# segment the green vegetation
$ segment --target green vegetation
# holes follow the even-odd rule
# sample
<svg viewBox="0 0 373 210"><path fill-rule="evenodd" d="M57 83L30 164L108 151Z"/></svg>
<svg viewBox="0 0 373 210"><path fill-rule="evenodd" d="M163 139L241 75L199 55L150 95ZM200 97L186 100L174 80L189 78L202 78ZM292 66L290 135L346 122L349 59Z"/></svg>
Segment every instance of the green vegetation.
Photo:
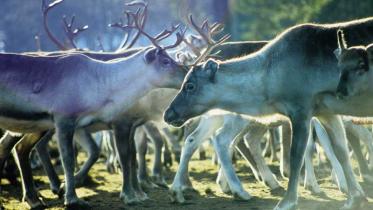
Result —
<svg viewBox="0 0 373 210"><path fill-rule="evenodd" d="M329 23L349 20L371 16L373 15L373 1L367 0L354 1L348 0L269 0L240 0L238 1L232 1L231 8L231 13L233 25L230 29L234 35L234 38L238 40L252 40L271 39L278 33L288 27L297 24L309 22L325 23Z"/></svg>

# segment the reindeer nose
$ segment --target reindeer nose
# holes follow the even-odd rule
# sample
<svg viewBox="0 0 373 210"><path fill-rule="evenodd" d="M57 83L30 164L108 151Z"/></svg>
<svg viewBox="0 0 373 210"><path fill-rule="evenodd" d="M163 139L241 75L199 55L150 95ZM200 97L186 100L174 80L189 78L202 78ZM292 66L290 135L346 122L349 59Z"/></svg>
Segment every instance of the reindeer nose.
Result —
<svg viewBox="0 0 373 210"><path fill-rule="evenodd" d="M179 117L177 113L174 109L170 107L170 108L167 109L164 115L164 118L165 122L169 123L176 120Z"/></svg>

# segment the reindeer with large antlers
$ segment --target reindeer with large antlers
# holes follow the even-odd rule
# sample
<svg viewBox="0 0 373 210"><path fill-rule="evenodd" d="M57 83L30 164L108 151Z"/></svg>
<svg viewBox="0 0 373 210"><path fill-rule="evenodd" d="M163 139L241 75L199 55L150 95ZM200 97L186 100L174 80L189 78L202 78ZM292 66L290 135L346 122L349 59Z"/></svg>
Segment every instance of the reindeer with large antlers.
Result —
<svg viewBox="0 0 373 210"><path fill-rule="evenodd" d="M58 135L58 141L65 173L66 186L65 201L66 206L77 206L86 207L87 203L76 196L73 173L74 167L72 144L72 137L76 129L104 124L111 124L116 132L116 137L131 135L131 125L123 123L120 116L149 91L157 87L179 87L185 74L185 68L177 63L167 54L166 50L176 46L181 42L182 33L177 34L178 40L174 45L163 47L158 44L159 40L170 36L174 30L161 33L162 37L153 38L140 28L139 17L135 15L135 26L128 26L137 29L144 35L149 38L156 47L137 52L130 57L108 62L97 61L81 54L70 54L58 56L34 56L15 54L0 54L0 67L2 71L0 76L2 103L0 109L3 114L0 124L1 127L11 131L26 133L44 132L55 127ZM124 183L122 193L124 201L132 200L138 196L145 198L141 188L137 189L136 196L131 180L136 178L133 148L133 144L117 137L117 150L121 156L120 161L123 168ZM80 85L83 80L85 85ZM28 69L24 70L25 65Z"/></svg>

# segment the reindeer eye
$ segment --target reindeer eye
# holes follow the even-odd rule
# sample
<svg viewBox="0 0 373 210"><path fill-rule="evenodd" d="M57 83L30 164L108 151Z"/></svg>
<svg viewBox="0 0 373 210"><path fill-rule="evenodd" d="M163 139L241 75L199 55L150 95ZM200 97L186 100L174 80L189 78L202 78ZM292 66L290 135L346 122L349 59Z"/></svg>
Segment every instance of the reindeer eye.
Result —
<svg viewBox="0 0 373 210"><path fill-rule="evenodd" d="M195 85L194 84L189 82L190 83L186 83L185 86L185 90L191 92L189 91L194 91L195 89Z"/></svg>
<svg viewBox="0 0 373 210"><path fill-rule="evenodd" d="M162 62L161 60L162 65L166 66L170 65L171 62L170 59L164 58L163 60L162 58Z"/></svg>

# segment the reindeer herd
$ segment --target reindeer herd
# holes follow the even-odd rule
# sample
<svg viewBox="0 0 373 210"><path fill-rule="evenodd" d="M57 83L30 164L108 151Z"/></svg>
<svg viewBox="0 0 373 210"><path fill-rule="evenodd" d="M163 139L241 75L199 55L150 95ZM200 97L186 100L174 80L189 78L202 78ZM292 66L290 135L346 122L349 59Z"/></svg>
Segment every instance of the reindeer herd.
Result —
<svg viewBox="0 0 373 210"><path fill-rule="evenodd" d="M298 190L303 164L305 168L305 184L313 193L320 193L312 161L316 138L323 149L332 166L339 189L347 194L347 201L341 209L360 209L367 201L363 189L357 181L349 156L350 147L357 158L361 175L365 183L373 183L373 137L367 126L373 122L369 116L373 114L373 85L372 81L373 61L373 17L335 24L302 24L289 28L270 41L227 42L229 35L223 35L218 41L213 38L223 30L221 23L209 24L206 20L201 26L189 15L189 27L199 35L188 36L185 29L176 25L153 36L145 31L148 3L136 1L127 5L139 8L134 12L126 11L127 23L120 22L109 25L127 31L137 31L130 41L128 33L117 52L97 52L78 49L74 40L77 35L89 27L73 28L74 16L70 22L63 18L68 44L60 42L48 28L48 13L63 1L57 0L48 5L43 1L43 23L49 37L61 51L49 52L0 53L0 128L5 132L0 141L0 179L12 150L21 175L23 190L23 200L32 209L41 209L47 206L40 198L33 181L30 154L35 149L49 178L52 192L64 198L65 207L73 209L90 209L89 203L78 197L75 188L83 185L91 167L99 158L100 148L95 141L99 131L105 138L99 138L106 152L108 168L114 171L118 160L123 180L120 198L125 204L135 204L150 199L142 188L151 187L155 184L168 187L162 175L162 154L164 164L170 164L170 145L181 160L169 193L171 200L178 203L185 202L184 191L193 187L189 178L188 164L192 156L205 140L210 138L220 166L217 181L223 192L230 193L238 199L250 200L251 196L243 187L231 162L236 150L248 162L256 178L273 190L282 188L268 166L262 154L261 144L264 136L270 134L269 147L275 157L276 145L280 145L281 155L280 166L281 176L289 178L288 187L282 199L274 209L279 210L297 210ZM64 185L59 179L48 154L48 143L55 133L64 173ZM74 139L88 154L88 159L75 175ZM154 143L154 155L153 180L149 179L146 170L147 137ZM179 128L184 132L185 142L181 150L165 122ZM133 48L138 37L144 37L150 41L150 46ZM160 43L175 34L175 43L166 46ZM364 153L362 147L366 148L369 160Z"/></svg>

